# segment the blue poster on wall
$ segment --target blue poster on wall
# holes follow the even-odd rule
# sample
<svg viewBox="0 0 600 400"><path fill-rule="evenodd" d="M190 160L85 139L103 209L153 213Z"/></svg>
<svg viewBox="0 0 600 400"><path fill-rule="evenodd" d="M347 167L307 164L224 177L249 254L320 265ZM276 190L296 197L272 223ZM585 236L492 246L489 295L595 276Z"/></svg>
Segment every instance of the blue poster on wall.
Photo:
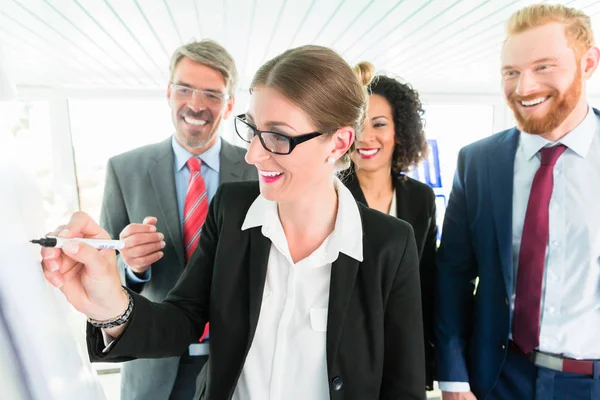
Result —
<svg viewBox="0 0 600 400"><path fill-rule="evenodd" d="M428 157L422 161L419 166L411 171L411 177L427 184L433 188L442 188L442 183L440 165L438 145L436 140L432 139L427 141L429 145L429 150Z"/></svg>
<svg viewBox="0 0 600 400"><path fill-rule="evenodd" d="M438 224L438 242L441 238L441 231L443 218L447 203L446 195L442 192L443 186L440 164L439 150L437 140L431 139L427 141L429 145L429 150L428 157L423 160L418 166L410 171L409 176L426 184L433 188L436 198L436 213Z"/></svg>

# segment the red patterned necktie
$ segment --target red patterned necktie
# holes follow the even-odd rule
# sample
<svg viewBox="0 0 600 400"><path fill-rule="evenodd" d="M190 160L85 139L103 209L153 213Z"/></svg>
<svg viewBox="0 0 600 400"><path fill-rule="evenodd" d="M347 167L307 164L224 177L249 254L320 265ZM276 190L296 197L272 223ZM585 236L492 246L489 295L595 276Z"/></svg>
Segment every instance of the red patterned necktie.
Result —
<svg viewBox="0 0 600 400"><path fill-rule="evenodd" d="M183 234L185 249L185 259L187 264L198 244L199 239L208 211L208 199L206 187L204 180L200 172L200 163L198 159L191 156L187 163L190 173L190 177L184 207ZM206 324L204 332L199 341L202 342L208 333L208 324Z"/></svg>
<svg viewBox="0 0 600 400"><path fill-rule="evenodd" d="M541 298L546 249L549 237L549 205L553 188L553 167L560 156L567 148L563 145L558 145L541 149L541 164L534 177L528 202L522 234L522 238L519 256L513 325L513 340L524 353L529 354L539 345Z"/></svg>

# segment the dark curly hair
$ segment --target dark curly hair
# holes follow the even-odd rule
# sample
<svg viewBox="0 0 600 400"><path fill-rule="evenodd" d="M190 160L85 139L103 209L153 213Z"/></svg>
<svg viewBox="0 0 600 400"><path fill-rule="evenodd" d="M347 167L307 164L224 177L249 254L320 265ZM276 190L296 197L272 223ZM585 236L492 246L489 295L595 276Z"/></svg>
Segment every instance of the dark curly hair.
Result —
<svg viewBox="0 0 600 400"><path fill-rule="evenodd" d="M368 87L370 94L383 96L391 106L395 132L395 147L392 156L392 173L396 176L402 173L406 173L413 164L417 164L427 156L428 146L424 132L424 110L417 91L412 88L408 83L403 83L393 78L382 75L377 75Z"/></svg>

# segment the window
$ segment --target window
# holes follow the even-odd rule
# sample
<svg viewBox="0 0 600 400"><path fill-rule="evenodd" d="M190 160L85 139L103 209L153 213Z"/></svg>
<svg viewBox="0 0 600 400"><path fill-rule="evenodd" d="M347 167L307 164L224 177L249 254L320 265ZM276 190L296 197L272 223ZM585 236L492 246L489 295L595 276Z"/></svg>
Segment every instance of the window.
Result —
<svg viewBox="0 0 600 400"><path fill-rule="evenodd" d="M69 109L81 210L87 212L98 222L99 218L105 180L105 169L109 158L119 154L142 146L159 142L169 137L175 131L170 116L170 110L166 99L120 99L82 100L69 100Z"/></svg>
<svg viewBox="0 0 600 400"><path fill-rule="evenodd" d="M49 104L45 101L15 101L2 104L0 128L2 133L12 135L17 145L18 151L17 157L29 170L35 174L43 199L43 208L45 216L45 227L46 232L53 230L59 225L66 222L72 213L77 211L70 198L74 189L60 183L60 178L55 171L56 157L60 157L54 150L55 145L51 129L51 122Z"/></svg>
<svg viewBox="0 0 600 400"><path fill-rule="evenodd" d="M425 132L430 145L430 153L428 159L420 164L410 175L415 178L427 183L433 187L436 197L438 226L440 234L446 205L452 186L453 177L455 172L458 153L462 147L487 136L493 134L494 110L492 105L431 105L425 105Z"/></svg>

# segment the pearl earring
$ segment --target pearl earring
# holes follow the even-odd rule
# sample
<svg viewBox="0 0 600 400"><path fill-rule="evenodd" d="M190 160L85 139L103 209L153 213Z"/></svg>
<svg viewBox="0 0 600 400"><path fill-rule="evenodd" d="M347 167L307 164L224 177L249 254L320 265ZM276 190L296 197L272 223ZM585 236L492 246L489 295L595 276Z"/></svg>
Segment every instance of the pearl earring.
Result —
<svg viewBox="0 0 600 400"><path fill-rule="evenodd" d="M330 164L334 164L336 160L335 159L335 158L331 156L327 158L327 163Z"/></svg>

